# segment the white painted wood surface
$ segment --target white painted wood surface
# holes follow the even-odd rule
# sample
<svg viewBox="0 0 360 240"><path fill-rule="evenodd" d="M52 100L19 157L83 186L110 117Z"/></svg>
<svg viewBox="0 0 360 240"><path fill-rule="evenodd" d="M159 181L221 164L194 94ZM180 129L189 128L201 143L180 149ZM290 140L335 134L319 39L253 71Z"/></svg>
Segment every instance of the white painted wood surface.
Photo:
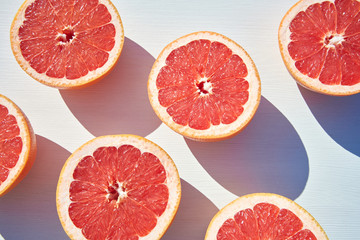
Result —
<svg viewBox="0 0 360 240"><path fill-rule="evenodd" d="M128 1L120 0L113 1L123 20L126 39L122 55L113 72L99 83L83 90L61 91L42 85L29 77L18 65L11 52L9 34L11 22L23 0L0 1L0 93L10 98L22 108L30 120L37 135L39 152L35 164L27 177L12 191L0 199L0 233L6 239L67 239L57 217L55 201L56 184L62 165L72 151L93 137L108 134L132 133L146 137L163 147L175 161L182 179L183 197L177 217L163 239L169 240L186 239L203 239L207 225L216 211L238 196L255 192L274 192L291 198L308 210L318 221L331 239L351 240L357 238L360 225L360 192L359 188L360 178L360 95L342 98L325 96L313 93L298 86L286 70L278 50L277 31L283 15L296 1L281 0L275 1L231 0L225 1L203 0L157 0L153 1L139 0ZM146 88L147 76L155 59L165 45L183 35L200 30L214 31L225 35L242 45L253 59L258 68L262 82L262 100L258 111L250 125L241 133L232 139L216 143L200 143L187 140L173 132L159 121L153 112L148 101Z"/></svg>

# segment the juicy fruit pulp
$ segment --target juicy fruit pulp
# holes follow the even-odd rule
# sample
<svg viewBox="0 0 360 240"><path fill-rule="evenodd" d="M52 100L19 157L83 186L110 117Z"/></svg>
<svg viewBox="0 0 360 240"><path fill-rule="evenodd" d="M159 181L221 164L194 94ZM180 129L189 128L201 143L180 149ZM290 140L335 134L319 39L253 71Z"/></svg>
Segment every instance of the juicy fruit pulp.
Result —
<svg viewBox="0 0 360 240"><path fill-rule="evenodd" d="M317 239L311 231L303 228L303 223L293 212L287 209L281 209L272 204L263 202L256 204L251 210L250 208L237 212L234 217L226 220L220 228L217 234L217 240L228 240L232 239L241 240L249 239L256 240L281 239L296 240L315 240Z"/></svg>
<svg viewBox="0 0 360 240"><path fill-rule="evenodd" d="M21 52L24 58L36 72L44 74L49 77L57 78L76 79L86 75L90 72L102 67L108 60L109 56L109 52L114 46L115 42L114 37L116 32L114 24L110 23L112 17L107 8L97 0L36 0L25 9L25 19L18 32Z"/></svg>
<svg viewBox="0 0 360 240"><path fill-rule="evenodd" d="M210 129L211 125L230 124L240 116L244 110L243 106L248 100L249 94L248 90L249 84L245 78L248 73L247 68L242 59L231 51L225 44L215 41L200 39L191 42L172 51L166 59L166 65L161 68L156 80L156 86L159 91L158 99L160 104L164 107L175 123L195 129L200 130Z"/></svg>
<svg viewBox="0 0 360 240"><path fill-rule="evenodd" d="M78 164L73 173L73 181L70 186L70 201L69 212L70 218L76 227L81 228L84 236L88 239L130 239L134 240L146 235L156 226L158 217L162 215L167 207L169 195L169 190L165 183L167 175L164 167L156 156L148 152L142 152L137 148L131 145L123 145L119 147L103 147L99 148L90 156L84 157Z"/></svg>
<svg viewBox="0 0 360 240"><path fill-rule="evenodd" d="M353 0L336 0L335 2L325 1L321 3L316 3L311 5L304 11L299 12L291 22L289 27L291 33L290 37L291 41L288 46L288 50L291 57L295 62L296 68L303 74L313 78L318 78L321 83L328 85L344 85L351 86L360 83L360 6L360 2Z"/></svg>
<svg viewBox="0 0 360 240"><path fill-rule="evenodd" d="M19 156L22 150L22 146L23 144L22 140L20 136L20 130L15 117L9 113L8 109L4 106L0 104L0 185L7 179L10 172L12 168L14 168L17 163L19 159Z"/></svg>

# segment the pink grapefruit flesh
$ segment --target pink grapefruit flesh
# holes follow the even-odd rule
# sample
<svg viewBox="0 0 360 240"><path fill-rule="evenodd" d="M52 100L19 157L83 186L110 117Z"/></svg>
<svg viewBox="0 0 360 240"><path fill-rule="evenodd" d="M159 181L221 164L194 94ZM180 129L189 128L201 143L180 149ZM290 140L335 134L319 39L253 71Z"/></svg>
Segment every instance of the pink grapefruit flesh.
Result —
<svg viewBox="0 0 360 240"><path fill-rule="evenodd" d="M260 100L260 81L257 70L252 60L243 48L232 40L218 33L202 31L186 35L168 44L162 51L154 64L149 76L148 87L149 98L155 112L164 123L177 132L191 139L202 141L215 141L231 137L241 131L251 120L256 110Z"/></svg>
<svg viewBox="0 0 360 240"><path fill-rule="evenodd" d="M346 1L324 2L311 5L305 11L298 14L291 23L290 28L292 32L292 41L288 47L290 54L296 62L297 69L308 76L318 77L322 83L331 85L335 84L348 85L354 85L360 82L360 55L358 53L360 49L360 43L356 37L360 32L360 24L357 23L360 18L360 3L357 1ZM311 68L315 66L318 68Z"/></svg>
<svg viewBox="0 0 360 240"><path fill-rule="evenodd" d="M66 162L60 175L57 192L57 206L60 220L65 230L71 239L90 239L94 240L117 239L130 239L135 240L144 238L153 239L160 239L174 218L180 201L180 179L176 168L170 157L158 146L146 139L132 135L110 135L96 138L85 144L72 154Z"/></svg>
<svg viewBox="0 0 360 240"><path fill-rule="evenodd" d="M106 52L113 48L114 44L115 29L114 25L110 23L111 16L105 6L94 1L79 1L75 4L70 1L58 1L38 0L27 8L25 14L26 19L19 30L20 46L23 56L38 73L45 73L48 77L75 79L85 75L89 72L104 65L110 55ZM39 20L44 24L39 26ZM65 44L71 40L72 44ZM46 29L42 28L46 25Z"/></svg>
<svg viewBox="0 0 360 240"><path fill-rule="evenodd" d="M266 203L260 203L255 205L253 209L247 209L237 212L234 216L234 218L229 218L221 227L217 235L217 240L234 239L288 239L316 240L316 238L312 232L307 229L303 229L303 223L294 213L286 209L281 209L272 204Z"/></svg>
<svg viewBox="0 0 360 240"><path fill-rule="evenodd" d="M359 52L360 48L360 2L356 0L345 0L325 1L317 0L305 1L300 1L290 9L283 19L279 31L279 42L282 55L288 69L299 83L312 90L332 95L348 95L360 92L360 56Z"/></svg>
<svg viewBox="0 0 360 240"><path fill-rule="evenodd" d="M280 195L269 193L255 193L240 197L227 205L216 214L211 221L207 230L205 240L286 240L328 240L328 237L316 220L303 208L291 200Z"/></svg>
<svg viewBox="0 0 360 240"><path fill-rule="evenodd" d="M14 19L11 29L11 41L14 54L21 67L34 78L47 85L60 88L73 88L82 86L101 78L112 69L120 54L123 43L123 29L120 17L116 9L109 0L27 0L20 8Z"/></svg>
<svg viewBox="0 0 360 240"><path fill-rule="evenodd" d="M0 186L7 179L11 169L15 167L19 159L19 156L22 150L22 146L23 144L22 140L20 136L20 130L15 117L9 113L8 108L0 104Z"/></svg>
<svg viewBox="0 0 360 240"><path fill-rule="evenodd" d="M26 116L16 104L6 97L0 94L0 196L4 195L17 185L28 173L32 166L36 156L36 140L34 132Z"/></svg>
<svg viewBox="0 0 360 240"><path fill-rule="evenodd" d="M225 45L219 42L200 39L191 42L184 46L172 51L166 60L166 65L161 69L157 79L156 84L159 90L159 101L176 123L196 129L203 130L210 128L211 125L228 124L233 123L243 111L243 105L248 101L248 82L244 79L247 75L247 67L239 56L235 54ZM168 81L172 79L175 81Z"/></svg>
<svg viewBox="0 0 360 240"><path fill-rule="evenodd" d="M84 236L88 239L139 239L139 236L145 236L154 228L157 222L157 217L163 213L167 205L169 194L167 186L164 183L166 179L166 172L157 157L150 153L142 153L139 149L129 145L123 145L119 148L113 147L105 147L99 148L94 152L92 156L87 156L80 161L73 174L74 181L70 184L70 198L72 202L69 207L69 215L75 226L82 229ZM107 229L107 231L99 231L99 229ZM126 218L126 225L123 223Z"/></svg>

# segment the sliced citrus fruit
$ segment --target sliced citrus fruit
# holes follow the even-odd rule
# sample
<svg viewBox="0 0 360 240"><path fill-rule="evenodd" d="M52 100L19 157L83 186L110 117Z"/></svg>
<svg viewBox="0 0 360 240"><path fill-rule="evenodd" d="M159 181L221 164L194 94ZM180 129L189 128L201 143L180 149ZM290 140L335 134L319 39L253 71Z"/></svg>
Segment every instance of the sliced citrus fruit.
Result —
<svg viewBox="0 0 360 240"><path fill-rule="evenodd" d="M26 0L19 9L11 26L10 37L13 53L17 61L25 72L35 79L44 84L58 88L76 88L93 83L105 76L114 66L120 55L124 40L123 26L118 12L110 0Z"/></svg>
<svg viewBox="0 0 360 240"><path fill-rule="evenodd" d="M172 160L167 153L158 146L145 138L133 135L110 135L96 138L86 143L73 153L66 162L61 172L57 189L57 206L59 217L64 229L71 239L92 239L96 240L115 239L160 239L172 221L178 209L181 194L179 174Z"/></svg>
<svg viewBox="0 0 360 240"><path fill-rule="evenodd" d="M186 137L196 140L205 141L214 141L228 138L238 133L247 125L254 115L260 101L260 81L258 72L253 61L243 48L228 38L220 34L212 32L196 32L177 39L165 47L153 65L148 82L148 89L149 99L154 110L160 119L172 129Z"/></svg>
<svg viewBox="0 0 360 240"><path fill-rule="evenodd" d="M36 156L36 141L34 133L28 119L18 106L6 97L0 94L0 196L5 194L18 184L25 176L31 168Z"/></svg>
<svg viewBox="0 0 360 240"><path fill-rule="evenodd" d="M332 1L310 0L301 0L288 11L281 22L278 35L281 54L287 68L298 83L314 91L330 95L350 95L360 92L360 12L360 2L355 0L340 0Z"/></svg>
<svg viewBox="0 0 360 240"><path fill-rule="evenodd" d="M217 213L209 224L205 239L206 240L243 240L247 239L256 240L280 239L297 240L328 240L326 234L314 218L305 210L300 206L291 200L280 195L267 193L256 193L243 196L237 199L226 206Z"/></svg>

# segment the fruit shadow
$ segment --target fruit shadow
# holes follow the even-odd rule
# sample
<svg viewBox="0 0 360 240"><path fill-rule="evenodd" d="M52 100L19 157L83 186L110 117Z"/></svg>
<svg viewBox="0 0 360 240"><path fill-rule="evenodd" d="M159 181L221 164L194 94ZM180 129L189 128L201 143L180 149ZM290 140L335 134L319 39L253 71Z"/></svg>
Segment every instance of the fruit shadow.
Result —
<svg viewBox="0 0 360 240"><path fill-rule="evenodd" d="M55 143L41 136L36 135L38 151L36 160L28 175L11 191L0 199L0 232L5 239L25 239L29 240L42 239L49 239L49 235L53 240L68 239L68 238L62 227L57 214L56 205L56 191L57 183L62 167L70 153ZM167 240L194 239L203 239L209 222L218 210L214 204L201 193L184 180L181 180L182 190L182 199L176 216L172 224L162 239Z"/></svg>
<svg viewBox="0 0 360 240"><path fill-rule="evenodd" d="M155 60L148 52L136 43L128 38L125 39L123 50L118 62L112 72L107 76L94 85L82 89L72 90L60 90L61 95L69 109L79 121L89 132L95 136L114 134L130 133L145 136L149 134L158 127L161 123L152 108L148 99L147 88L147 82L150 71Z"/></svg>
<svg viewBox="0 0 360 240"><path fill-rule="evenodd" d="M244 130L234 137L224 141L208 143L198 142L186 139L186 142L192 152L199 162L208 172L212 177L228 190L239 196L251 193L260 192L267 192L280 194L294 200L301 194L305 187L309 173L309 166L307 154L303 144L299 136L293 127L283 114L282 114L266 99L262 97L258 110L251 122Z"/></svg>
<svg viewBox="0 0 360 240"><path fill-rule="evenodd" d="M161 239L164 240L172 240L195 239L204 239L207 228L211 220L218 210L216 206L200 192L184 180L181 180L182 196L178 211L172 224L164 235Z"/></svg>
<svg viewBox="0 0 360 240"><path fill-rule="evenodd" d="M62 227L57 214L56 205L56 192L57 182L63 165L70 154L69 152L55 143L41 136L36 136L38 150L36 159L32 168L26 177L12 190L4 196L0 198L0 232L5 239L25 239L29 240L42 239L68 239L68 238Z"/></svg>
<svg viewBox="0 0 360 240"><path fill-rule="evenodd" d="M360 103L360 94L340 97L336 96L332 96L316 93L298 85L301 93L313 115L321 126L333 140L347 150L360 157L360 113L359 109Z"/></svg>

